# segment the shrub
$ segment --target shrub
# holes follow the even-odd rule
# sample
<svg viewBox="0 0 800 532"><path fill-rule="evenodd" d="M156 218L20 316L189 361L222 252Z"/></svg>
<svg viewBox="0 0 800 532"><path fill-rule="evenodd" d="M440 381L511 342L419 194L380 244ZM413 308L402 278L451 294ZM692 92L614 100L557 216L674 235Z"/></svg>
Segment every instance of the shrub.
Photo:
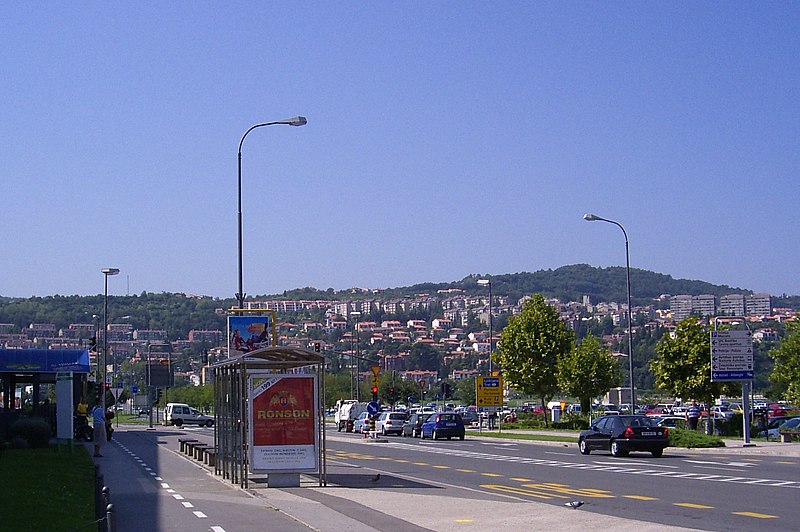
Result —
<svg viewBox="0 0 800 532"><path fill-rule="evenodd" d="M11 439L20 438L24 439L31 448L35 448L46 447L49 443L51 432L50 426L44 419L32 417L30 418L22 418L13 423L9 429L9 435Z"/></svg>
<svg viewBox="0 0 800 532"><path fill-rule="evenodd" d="M695 448L701 448L724 447L725 443L722 439L716 436L709 436L700 431L686 430L671 428L669 430L670 447Z"/></svg>

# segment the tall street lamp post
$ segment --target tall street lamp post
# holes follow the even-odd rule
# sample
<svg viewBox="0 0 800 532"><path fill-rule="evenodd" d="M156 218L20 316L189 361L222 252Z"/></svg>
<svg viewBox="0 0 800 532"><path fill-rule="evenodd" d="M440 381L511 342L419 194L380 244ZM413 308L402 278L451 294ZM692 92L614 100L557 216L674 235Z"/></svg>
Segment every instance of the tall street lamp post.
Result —
<svg viewBox="0 0 800 532"><path fill-rule="evenodd" d="M491 280L487 279L480 279L476 282L482 286L488 285L489 295L489 341L490 345L489 358L489 375L491 376L493 372L493 364L492 360L493 348L493 309L492 286Z"/></svg>
<svg viewBox="0 0 800 532"><path fill-rule="evenodd" d="M350 312L350 316L354 317L355 321L353 325L353 330L355 338L355 356L351 358L351 397L354 397L358 401L360 401L360 388L358 366L359 368L359 320L362 313L358 311Z"/></svg>
<svg viewBox="0 0 800 532"><path fill-rule="evenodd" d="M245 294L243 290L243 248L242 225L242 145L247 135L254 129L266 126L275 125L282 125L301 126L307 124L307 119L301 115L287 119L257 124L252 126L245 132L240 141L238 149L238 292L236 296L239 308L244 308L244 304Z"/></svg>
<svg viewBox="0 0 800 532"><path fill-rule="evenodd" d="M103 319L104 323L103 334L103 343L102 370L97 372L99 373L98 378L103 377L100 381L101 390L100 395L101 399L100 404L105 409L105 396L106 374L108 351L108 343L107 339L108 327L108 277L112 275L117 275L120 270L116 268L104 268L100 271L104 274L105 285L104 298L104 306Z"/></svg>
<svg viewBox="0 0 800 532"><path fill-rule="evenodd" d="M636 413L636 404L634 383L633 362L632 335L632 315L631 296L630 273L629 244L627 233L622 225L614 220L606 219L591 213L587 213L582 218L587 221L601 221L613 224L621 229L625 240L626 262L627 305L627 316L628 354L631 401L631 413Z"/></svg>

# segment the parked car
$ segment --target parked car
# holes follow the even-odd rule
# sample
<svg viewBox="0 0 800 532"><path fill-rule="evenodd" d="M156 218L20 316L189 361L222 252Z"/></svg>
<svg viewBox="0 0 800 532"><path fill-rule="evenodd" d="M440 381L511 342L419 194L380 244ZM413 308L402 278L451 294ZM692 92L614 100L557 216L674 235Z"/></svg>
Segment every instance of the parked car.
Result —
<svg viewBox="0 0 800 532"><path fill-rule="evenodd" d="M658 426L649 416L635 415L615 415L598 417L588 430L582 431L579 436L578 444L581 454L588 455L594 450L610 451L615 457L624 456L633 451L650 452L654 458L662 456L664 450L669 444L669 428Z"/></svg>
<svg viewBox="0 0 800 532"><path fill-rule="evenodd" d="M780 437L780 431L785 430L800 430L800 417L793 417L793 418L784 419L783 423L779 423L776 427L768 429L766 433L767 438L776 438L776 439ZM763 436L764 432L762 431L758 436Z"/></svg>
<svg viewBox="0 0 800 532"><path fill-rule="evenodd" d="M454 412L433 413L422 425L421 430L421 438L424 439L429 437L435 439L445 437L449 440L453 437L457 437L463 441L465 437L465 427L461 415Z"/></svg>
<svg viewBox="0 0 800 532"><path fill-rule="evenodd" d="M687 428L687 421L685 417L681 416L671 416L665 415L660 417L651 417L650 419L658 425L658 426L674 428Z"/></svg>
<svg viewBox="0 0 800 532"><path fill-rule="evenodd" d="M164 423L167 425L174 425L179 427L185 424L195 424L210 427L214 425L214 418L204 414L197 410L185 404L177 403L167 403L165 411L165 418Z"/></svg>
<svg viewBox="0 0 800 532"><path fill-rule="evenodd" d="M470 410L463 410L460 414L465 425L472 425L473 423L478 424L479 418L477 412Z"/></svg>
<svg viewBox="0 0 800 532"><path fill-rule="evenodd" d="M383 435L395 434L400 435L402 432L402 427L407 417L406 412L389 411L380 413L380 414L376 420L375 425L375 430Z"/></svg>
<svg viewBox="0 0 800 532"><path fill-rule="evenodd" d="M419 437L421 434L421 430L422 424L433 414L423 413L414 413L403 423L401 430L401 435L404 436Z"/></svg>
<svg viewBox="0 0 800 532"><path fill-rule="evenodd" d="M370 415L367 411L363 411L365 412L360 413L358 417L354 420L353 425L353 432L358 433L362 433L370 431Z"/></svg>

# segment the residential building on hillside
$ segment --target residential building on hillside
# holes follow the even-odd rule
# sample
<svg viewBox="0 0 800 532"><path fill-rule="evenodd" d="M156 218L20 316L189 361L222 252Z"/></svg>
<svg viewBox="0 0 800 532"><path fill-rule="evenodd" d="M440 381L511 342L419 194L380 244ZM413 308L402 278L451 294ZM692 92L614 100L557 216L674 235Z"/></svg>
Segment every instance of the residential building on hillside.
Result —
<svg viewBox="0 0 800 532"><path fill-rule="evenodd" d="M742 294L729 294L720 297L719 302L719 314L727 316L745 316L745 296Z"/></svg>
<svg viewBox="0 0 800 532"><path fill-rule="evenodd" d="M767 316L771 315L772 311L771 296L768 294L760 293L758 294L753 294L745 296L745 304L746 314L749 316Z"/></svg>

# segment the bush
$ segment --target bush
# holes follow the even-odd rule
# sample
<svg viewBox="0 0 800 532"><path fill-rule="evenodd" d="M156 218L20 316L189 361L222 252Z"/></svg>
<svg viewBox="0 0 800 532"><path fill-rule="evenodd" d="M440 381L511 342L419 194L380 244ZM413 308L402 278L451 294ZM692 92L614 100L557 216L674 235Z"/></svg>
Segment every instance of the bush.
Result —
<svg viewBox="0 0 800 532"><path fill-rule="evenodd" d="M709 436L700 431L686 430L670 428L669 433L670 447L695 448L703 448L724 447L725 443L722 439L716 436Z"/></svg>
<svg viewBox="0 0 800 532"><path fill-rule="evenodd" d="M12 440L17 437L24 439L31 448L37 448L46 447L49 443L51 432L50 425L44 419L32 417L30 418L23 418L18 420L11 425L9 429L9 435Z"/></svg>

